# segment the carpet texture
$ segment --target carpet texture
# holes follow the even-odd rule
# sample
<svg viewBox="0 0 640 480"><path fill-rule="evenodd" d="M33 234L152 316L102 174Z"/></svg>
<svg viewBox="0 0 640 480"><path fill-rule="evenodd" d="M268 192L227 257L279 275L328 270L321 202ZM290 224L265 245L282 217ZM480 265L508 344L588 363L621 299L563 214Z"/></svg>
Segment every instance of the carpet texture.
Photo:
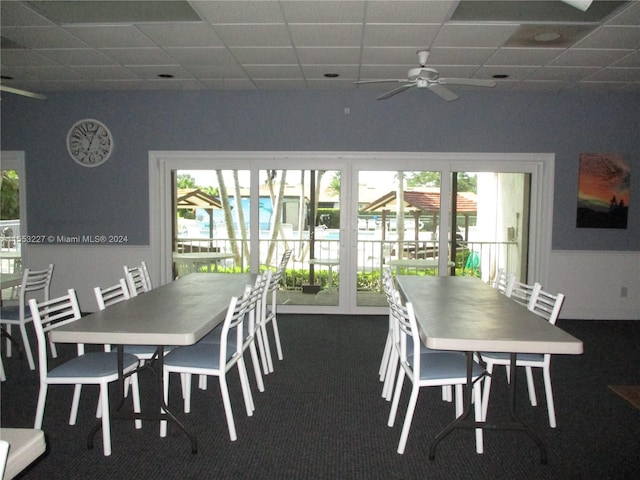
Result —
<svg viewBox="0 0 640 480"><path fill-rule="evenodd" d="M95 448L87 451L86 436L94 424L98 389L84 388L76 426L67 425L72 395L71 386L50 386L43 423L49 451L21 476L25 479L180 479L506 479L615 479L640 478L640 416L638 410L612 393L607 385L640 385L636 346L640 343L640 322L560 320L557 325L584 341L585 354L552 357L551 368L558 427L549 429L541 372L534 372L539 406L533 408L528 401L524 371L517 371L518 413L539 433L547 446L549 462L542 466L536 444L520 431L485 431L485 454L475 454L474 432L470 430L455 431L438 446L435 462L427 460L430 440L454 417L454 405L442 401L440 388L422 389L404 455L395 453L408 400L408 387L404 389L395 427L387 427L390 404L382 399L378 371L387 329L387 317L328 315L280 315L279 320L285 360L275 360L275 372L264 377L265 392L258 392L251 369L250 376L256 407L253 417L246 416L236 370L230 372L230 393L239 440L230 442L217 381L211 378L205 392L193 385L191 414L183 414L179 376L171 376L169 403L199 441L199 452L193 456L187 436L173 424L166 438L160 438L158 423L145 420L142 430L135 430L132 421L112 421L113 455L104 458L100 434L95 437ZM38 390L38 373L28 369L26 359L8 358L2 353L8 380L1 385L1 425L8 427L32 427ZM488 420L503 418L507 415L506 377L503 369L495 369ZM159 409L152 372L146 370L139 375L143 409ZM61 361L74 354L71 345L59 345Z"/></svg>

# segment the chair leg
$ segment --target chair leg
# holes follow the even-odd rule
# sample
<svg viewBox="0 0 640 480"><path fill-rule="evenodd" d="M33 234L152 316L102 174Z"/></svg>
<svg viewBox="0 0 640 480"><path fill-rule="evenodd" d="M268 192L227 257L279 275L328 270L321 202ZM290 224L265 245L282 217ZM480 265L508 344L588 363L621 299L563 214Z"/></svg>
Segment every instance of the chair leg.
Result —
<svg viewBox="0 0 640 480"><path fill-rule="evenodd" d="M163 395L164 403L168 406L169 388L169 378L170 380L169 372L165 369L163 373L162 372L163 378ZM167 420L160 420L160 437L166 437L167 431ZM161 414L165 414L165 410L161 407Z"/></svg>
<svg viewBox="0 0 640 480"><path fill-rule="evenodd" d="M396 374L398 370L399 361L399 357L398 353L394 347L390 353L387 371L384 382L382 396L386 399L384 400L390 401L392 397L394 385Z"/></svg>
<svg viewBox="0 0 640 480"><path fill-rule="evenodd" d="M387 426L394 427L400 397L403 386L404 380L406 374L404 368L400 368L398 372L397 377L395 388L395 393L394 393L389 415Z"/></svg>
<svg viewBox="0 0 640 480"><path fill-rule="evenodd" d="M72 404L69 419L69 425L75 425L76 423L79 404L80 396L81 396L82 384L74 384L74 391L72 400ZM101 410L101 397L99 397L97 409L96 414L96 418L100 418Z"/></svg>
<svg viewBox="0 0 640 480"><path fill-rule="evenodd" d="M108 383L100 383L100 395L102 406L102 426L103 446L103 450L104 456L110 456L112 452L111 447L111 441L109 412Z"/></svg>
<svg viewBox="0 0 640 480"><path fill-rule="evenodd" d="M25 324L21 323L19 327L21 332L23 343L24 348L27 358L30 370L35 370L35 365L32 352L27 333Z"/></svg>
<svg viewBox="0 0 640 480"><path fill-rule="evenodd" d="M233 441L237 440L237 436L234 422L232 409L229 394L228 387L226 381L226 376L223 374L219 376L219 381L221 392L222 399L230 437L230 440Z"/></svg>
<svg viewBox="0 0 640 480"><path fill-rule="evenodd" d="M549 424L551 428L556 428L556 419L554 402L551 382L550 371L548 367L543 367L543 373L545 388L546 399L549 419Z"/></svg>
<svg viewBox="0 0 640 480"><path fill-rule="evenodd" d="M256 383L259 391L264 393L265 389L264 384L260 367L260 362L258 356L258 351L257 353L255 342L252 342L249 347L251 357L254 370L254 374L256 379Z"/></svg>
<svg viewBox="0 0 640 480"><path fill-rule="evenodd" d="M260 328L260 332L262 335L264 345L267 367L269 373L273 373L274 371L273 361L268 333L265 324Z"/></svg>
<svg viewBox="0 0 640 480"><path fill-rule="evenodd" d="M493 372L494 364L488 361L486 365L486 370L487 374L484 379L484 382L482 394L482 413L481 420L486 421L487 414L488 408L488 404Z"/></svg>
<svg viewBox="0 0 640 480"><path fill-rule="evenodd" d="M379 370L379 375L380 381L384 381L386 377L387 369L390 353L392 346L392 340L391 335L392 334L388 333L380 365Z"/></svg>
<svg viewBox="0 0 640 480"><path fill-rule="evenodd" d="M49 385L41 381L40 385L39 394L37 404L36 414L34 424L34 429L42 429L42 426L48 386Z"/></svg>
<svg viewBox="0 0 640 480"><path fill-rule="evenodd" d="M184 413L190 413L191 399L191 392L192 374L180 374L182 383L183 395L183 409ZM200 381L204 377L206 385L206 375L199 375Z"/></svg>
<svg viewBox="0 0 640 480"><path fill-rule="evenodd" d="M404 453L408 437L409 432L411 425L417 402L419 391L419 386L418 388L414 382L405 418L399 443L397 452L400 454Z"/></svg>
<svg viewBox="0 0 640 480"><path fill-rule="evenodd" d="M132 390L133 409L134 413L141 413L141 405L139 389L139 385L137 373L130 376L130 386ZM142 419L134 419L135 429L142 429Z"/></svg>
<svg viewBox="0 0 640 480"><path fill-rule="evenodd" d="M241 356L237 363L238 370L246 409L247 416L252 416L255 409L255 405L254 404L245 363L243 358Z"/></svg>
<svg viewBox="0 0 640 480"><path fill-rule="evenodd" d="M530 402L532 406L537 406L537 400L534 383L532 369L530 366L526 366L525 369L528 389Z"/></svg>
<svg viewBox="0 0 640 480"><path fill-rule="evenodd" d="M482 414L482 403L481 396L482 392L480 383L476 383L473 390L474 398L474 407L475 421L478 422L483 421ZM483 453L483 428L475 428L476 440L476 451L479 455Z"/></svg>
<svg viewBox="0 0 640 480"><path fill-rule="evenodd" d="M274 333L274 337L276 345L278 357L279 360L283 360L283 355L280 337L279 334L279 330L277 322L275 315L271 321Z"/></svg>
<svg viewBox="0 0 640 480"><path fill-rule="evenodd" d="M455 385L455 402L456 418L460 417L462 415L464 407L463 406L463 401L464 397L463 392L463 385L461 384L457 384L459 385Z"/></svg>

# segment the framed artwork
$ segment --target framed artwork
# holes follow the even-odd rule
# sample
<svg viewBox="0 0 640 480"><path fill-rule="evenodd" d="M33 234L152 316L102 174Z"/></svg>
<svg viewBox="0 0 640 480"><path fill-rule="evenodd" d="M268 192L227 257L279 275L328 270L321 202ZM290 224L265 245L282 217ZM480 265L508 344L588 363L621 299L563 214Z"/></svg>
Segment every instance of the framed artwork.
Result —
<svg viewBox="0 0 640 480"><path fill-rule="evenodd" d="M628 211L630 200L630 165L622 154L610 153L581 153L579 160L579 173L577 223L577 228L627 228Z"/></svg>

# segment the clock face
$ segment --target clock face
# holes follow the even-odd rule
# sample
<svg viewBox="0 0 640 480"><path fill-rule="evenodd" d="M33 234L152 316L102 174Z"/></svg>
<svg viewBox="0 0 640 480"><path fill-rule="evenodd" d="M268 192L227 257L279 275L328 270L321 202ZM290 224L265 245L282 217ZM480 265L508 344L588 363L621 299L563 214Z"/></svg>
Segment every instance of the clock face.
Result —
<svg viewBox="0 0 640 480"><path fill-rule="evenodd" d="M67 137L67 146L69 153L74 160L81 165L87 167L95 167L100 165L108 159L113 150L113 140L109 129L102 123L96 120L90 119L84 119L73 125L69 131Z"/></svg>

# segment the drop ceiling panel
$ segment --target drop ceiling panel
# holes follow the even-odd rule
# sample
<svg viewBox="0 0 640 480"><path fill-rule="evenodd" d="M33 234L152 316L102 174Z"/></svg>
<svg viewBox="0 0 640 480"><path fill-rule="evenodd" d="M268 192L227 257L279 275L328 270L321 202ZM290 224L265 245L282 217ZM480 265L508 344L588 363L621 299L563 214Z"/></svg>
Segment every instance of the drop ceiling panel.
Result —
<svg viewBox="0 0 640 480"><path fill-rule="evenodd" d="M353 84L356 79L406 78L408 69L418 66L417 49L431 50L426 66L438 69L442 76L491 78L495 75L509 75L507 79L498 79L496 89L503 90L635 91L639 90L640 2L595 1L585 14L557 0L514 1L508 3L477 0L418 1L411 0L203 1L136 1L114 2L80 0L72 2L34 2L1 0L0 5L2 83L19 88L31 85L43 90L104 89L273 89L300 88L373 89L387 88L389 84L366 86ZM157 75L174 73L175 79L160 79ZM338 73L338 78L325 78L324 73Z"/></svg>

